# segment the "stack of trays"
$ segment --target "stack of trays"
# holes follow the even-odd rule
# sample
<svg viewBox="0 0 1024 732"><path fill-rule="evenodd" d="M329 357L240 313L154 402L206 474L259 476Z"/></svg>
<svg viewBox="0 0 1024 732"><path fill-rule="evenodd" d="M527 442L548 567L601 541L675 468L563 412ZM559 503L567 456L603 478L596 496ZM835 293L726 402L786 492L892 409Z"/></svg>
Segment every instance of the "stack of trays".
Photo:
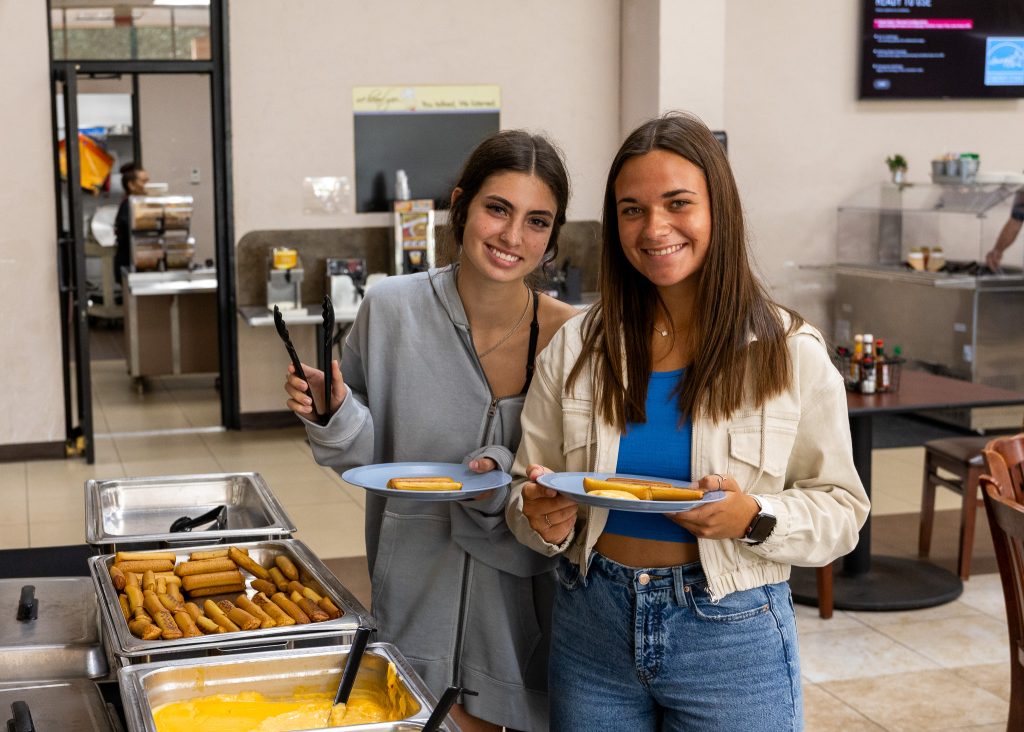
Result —
<svg viewBox="0 0 1024 732"><path fill-rule="evenodd" d="M336 647L290 651L267 651L212 659L187 659L125 667L118 674L130 730L137 732L156 732L154 710L165 704L184 703L214 695L234 695L256 692L267 698L281 701L311 694L333 700L349 649ZM358 725L358 730L420 730L429 718L436 701L396 648L388 644L369 644L362 658L350 701L367 700L394 711L390 720ZM457 732L458 728L448 718L440 728L449 732ZM388 687L389 664L397 681Z"/></svg>
<svg viewBox="0 0 1024 732"><path fill-rule="evenodd" d="M192 543L237 542L287 538L297 530L261 476L251 473L184 475L87 481L85 485L86 505L86 535L88 543L95 546L102 552L156 548ZM194 518L219 506L226 506L226 527L207 529L198 527L190 532L171 533L170 527L176 521L186 516Z"/></svg>
<svg viewBox="0 0 1024 732"><path fill-rule="evenodd" d="M283 556L291 560L299 572L299 582L319 595L328 597L341 613L340 617L317 622L180 638L144 640L131 634L109 572L116 555L102 555L89 559L90 571L100 601L102 620L106 638L115 666L126 666L161 659L197 657L269 646L292 648L350 643L359 625L375 626L371 616L321 561L302 542L292 539L273 541L235 543L231 545L247 552L250 559L264 567L274 567L276 557ZM235 600L243 592L251 599L257 592L252 586L253 576L244 572L245 590L209 596L194 600L201 608L206 601ZM223 545L211 545L172 549L176 565L188 560L190 553L224 549Z"/></svg>
<svg viewBox="0 0 1024 732"><path fill-rule="evenodd" d="M37 730L56 729L71 732L105 732L115 729L99 691L91 679L106 676L108 667L100 637L99 615L93 583L86 577L0 579L0 602L4 609L0 622L0 712L0 727L7 728L7 719L18 723L11 729L22 729L29 716Z"/></svg>

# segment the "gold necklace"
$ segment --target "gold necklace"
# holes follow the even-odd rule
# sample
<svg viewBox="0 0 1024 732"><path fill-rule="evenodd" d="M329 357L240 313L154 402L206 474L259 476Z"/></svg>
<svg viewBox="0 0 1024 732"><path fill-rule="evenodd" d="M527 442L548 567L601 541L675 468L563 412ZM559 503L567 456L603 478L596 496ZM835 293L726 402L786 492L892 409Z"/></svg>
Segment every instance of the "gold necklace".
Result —
<svg viewBox="0 0 1024 732"><path fill-rule="evenodd" d="M528 312L531 299L529 295L529 289L527 286L527 297L525 306L519 318L513 326L503 336L496 344L492 346L482 353L478 353L478 359L481 360L488 355L507 342L523 323Z"/></svg>
<svg viewBox="0 0 1024 732"><path fill-rule="evenodd" d="M657 333L663 337L667 337L671 333L677 332L681 327L674 328L671 330L659 328L656 324L652 326L656 333Z"/></svg>

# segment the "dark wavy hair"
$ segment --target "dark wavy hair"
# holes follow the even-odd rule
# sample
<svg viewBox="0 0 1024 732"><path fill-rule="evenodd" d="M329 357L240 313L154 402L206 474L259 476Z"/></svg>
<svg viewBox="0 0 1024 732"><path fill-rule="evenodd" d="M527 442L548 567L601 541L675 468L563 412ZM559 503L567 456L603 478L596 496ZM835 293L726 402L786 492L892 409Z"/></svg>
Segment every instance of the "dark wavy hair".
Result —
<svg viewBox="0 0 1024 732"><path fill-rule="evenodd" d="M559 232L565 221L570 192L569 179L561 153L546 137L521 130L503 130L488 137L477 146L466 161L455 186L462 191L451 207L449 214L450 241L445 248L444 254L447 261L456 261L462 244L470 204L489 176L506 171L521 172L539 177L550 189L556 201L556 209L542 266L551 262L557 257Z"/></svg>
<svg viewBox="0 0 1024 732"><path fill-rule="evenodd" d="M595 386L598 409L604 418L624 429L627 423L646 422L645 406L651 362L651 334L655 317L659 312L672 328L672 318L655 285L634 268L626 257L619 236L614 184L627 160L661 149L680 156L699 168L705 176L711 208L711 236L705 260L698 274L698 289L690 332L681 335L690 341L693 358L677 395L680 415L703 413L714 420L727 419L749 396L757 406L789 386L792 370L785 337L803 323L802 317L772 301L751 268L743 213L738 190L723 147L698 117L676 111L644 123L628 136L613 160L606 183L602 221L603 241L599 278L600 302L590 309L583 324L584 348L566 383L569 389L596 354ZM785 327L780 309L790 313L789 329Z"/></svg>
<svg viewBox="0 0 1024 732"><path fill-rule="evenodd" d="M143 170L142 166L137 164L133 161L123 164L119 169L121 176L122 189L127 193L129 184L135 181Z"/></svg>

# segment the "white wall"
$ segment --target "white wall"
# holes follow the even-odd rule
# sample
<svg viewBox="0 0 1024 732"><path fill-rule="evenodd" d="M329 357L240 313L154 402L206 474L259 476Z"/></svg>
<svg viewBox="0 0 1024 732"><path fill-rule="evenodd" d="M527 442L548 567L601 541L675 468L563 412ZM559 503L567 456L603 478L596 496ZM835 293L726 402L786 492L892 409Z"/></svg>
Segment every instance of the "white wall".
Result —
<svg viewBox="0 0 1024 732"><path fill-rule="evenodd" d="M175 74L171 75L140 75L139 80L141 148L144 166L153 182L167 182L169 194L194 196L195 204L191 232L196 240L195 261L200 263L208 258L215 259L214 223L212 129L210 82L209 76ZM200 171L200 183L191 183L190 174L193 167Z"/></svg>
<svg viewBox="0 0 1024 732"><path fill-rule="evenodd" d="M851 195L889 179L883 158L899 151L910 161L909 180L924 182L930 177L930 159L946 151L975 151L981 154L982 170L1021 170L1024 166L1024 100L857 101L857 41L858 1L809 2L805 0L728 0L726 16L725 91L725 127L729 133L730 157L741 189L757 259L779 299L796 307L815 323L830 330L830 283L823 277L796 270L791 264L835 262L836 206Z"/></svg>
<svg viewBox="0 0 1024 732"><path fill-rule="evenodd" d="M617 119L619 103L619 0L519 0L512 4L488 0L450 0L442 4L395 0L367 3L314 0L286 3L275 0L233 0L230 5L232 114L236 237L252 230L383 225L388 220L384 214L302 215L302 178L313 175L345 175L354 181L352 90L354 86L401 84L500 84L502 128L524 127L546 132L565 150L573 182L572 220L598 217L605 168L619 141Z"/></svg>
<svg viewBox="0 0 1024 732"><path fill-rule="evenodd" d="M354 181L352 88L365 85L498 84L501 92L501 127L523 127L547 133L564 151L572 179L573 195L568 214L572 220L598 219L607 166L619 142L619 0L518 0L512 4L488 0L449 0L443 3L391 0L364 3L318 0L284 3L273 0L232 0L230 7L234 203L236 241L253 230L390 225L388 214L303 215L302 181L305 176L343 175ZM283 392L278 388L288 359L272 328L251 328L239 322L240 399L242 412L283 410Z"/></svg>
<svg viewBox="0 0 1024 732"><path fill-rule="evenodd" d="M0 2L0 68L6 71L0 75L0 128L5 134L0 149L0 170L6 171L0 186L0 303L0 370L4 384L0 392L0 445L64 441L63 398L56 265L56 234L49 89L49 67L45 2Z"/></svg>

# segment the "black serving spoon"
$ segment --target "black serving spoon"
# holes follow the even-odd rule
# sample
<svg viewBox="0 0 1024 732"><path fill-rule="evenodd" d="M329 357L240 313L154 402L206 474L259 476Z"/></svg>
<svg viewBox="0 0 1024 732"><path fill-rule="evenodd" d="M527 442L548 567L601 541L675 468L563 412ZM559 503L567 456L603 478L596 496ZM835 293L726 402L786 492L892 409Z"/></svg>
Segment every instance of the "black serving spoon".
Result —
<svg viewBox="0 0 1024 732"><path fill-rule="evenodd" d="M320 418L312 394L311 390L300 361L293 345L283 317L278 306L275 305L273 311L274 320L276 329L286 348L294 369L296 375L306 383L306 387L305 394L310 397L312 403L312 417L311 421L319 422Z"/></svg>
<svg viewBox="0 0 1024 732"><path fill-rule="evenodd" d="M194 518L187 516L183 516L175 520L171 525L169 531L172 533L187 532L191 532L193 528L215 521L217 530L221 530L226 527L227 519L227 505L221 505L199 516Z"/></svg>
<svg viewBox="0 0 1024 732"><path fill-rule="evenodd" d="M437 705L422 728L422 732L437 732L460 695L478 696L478 692L456 686L451 686L446 689Z"/></svg>
<svg viewBox="0 0 1024 732"><path fill-rule="evenodd" d="M373 629L365 626L359 626L356 631L346 659L345 665L342 672L339 687L335 697L329 719L343 716L345 708L354 685L356 677L364 652Z"/></svg>

